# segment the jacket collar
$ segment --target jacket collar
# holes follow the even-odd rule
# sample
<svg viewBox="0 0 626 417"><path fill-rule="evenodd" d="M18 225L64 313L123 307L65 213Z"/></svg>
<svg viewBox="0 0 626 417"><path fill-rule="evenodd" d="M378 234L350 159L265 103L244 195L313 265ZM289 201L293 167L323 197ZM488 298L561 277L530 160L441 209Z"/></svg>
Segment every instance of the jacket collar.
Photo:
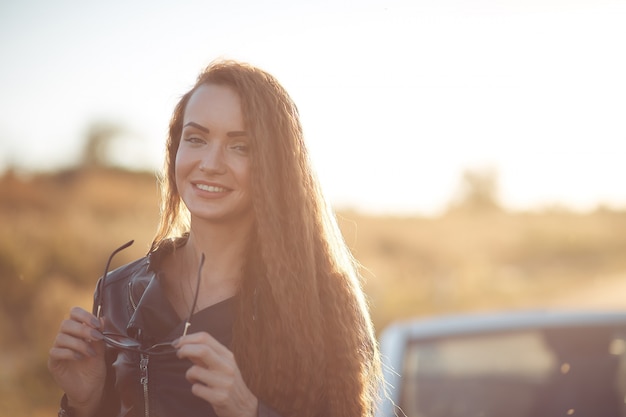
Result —
<svg viewBox="0 0 626 417"><path fill-rule="evenodd" d="M130 279L129 286L129 297L133 312L127 327L127 333L148 345L166 340L182 325L182 321L169 301L162 285L162 264L164 257L186 243L188 235L179 238L165 241L154 251L147 255L147 266L143 273L137 274Z"/></svg>

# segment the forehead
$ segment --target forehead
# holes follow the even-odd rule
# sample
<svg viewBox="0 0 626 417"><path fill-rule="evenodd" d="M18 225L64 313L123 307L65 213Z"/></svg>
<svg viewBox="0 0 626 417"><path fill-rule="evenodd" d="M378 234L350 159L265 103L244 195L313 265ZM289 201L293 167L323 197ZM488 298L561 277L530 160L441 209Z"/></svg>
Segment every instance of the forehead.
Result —
<svg viewBox="0 0 626 417"><path fill-rule="evenodd" d="M215 123L219 122L224 123L243 125L243 118L240 96L231 87L215 84L203 84L197 88L192 94L185 108L183 119L185 123L192 121L199 123L203 121L209 123Z"/></svg>

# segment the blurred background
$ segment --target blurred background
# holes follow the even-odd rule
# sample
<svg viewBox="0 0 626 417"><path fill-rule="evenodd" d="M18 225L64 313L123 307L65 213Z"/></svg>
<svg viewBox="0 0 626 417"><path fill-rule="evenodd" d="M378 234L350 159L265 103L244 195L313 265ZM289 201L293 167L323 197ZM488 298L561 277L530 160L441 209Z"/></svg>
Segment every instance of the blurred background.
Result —
<svg viewBox="0 0 626 417"><path fill-rule="evenodd" d="M298 104L313 161L350 247L363 266L364 285L378 332L395 319L459 312L537 308L626 309L626 164L622 163L626 138L626 57L622 52L626 36L626 2L603 0L481 0L249 1L214 2L186 1L8 1L0 3L0 335L0 410L12 416L54 415L60 393L46 370L47 352L60 322L74 304L89 308L95 283L111 250L131 238L137 243L117 258L117 265L143 255L149 247L158 217L158 193L155 175L161 165L166 129L172 109L203 66L218 57L246 60L269 71L281 81Z"/></svg>

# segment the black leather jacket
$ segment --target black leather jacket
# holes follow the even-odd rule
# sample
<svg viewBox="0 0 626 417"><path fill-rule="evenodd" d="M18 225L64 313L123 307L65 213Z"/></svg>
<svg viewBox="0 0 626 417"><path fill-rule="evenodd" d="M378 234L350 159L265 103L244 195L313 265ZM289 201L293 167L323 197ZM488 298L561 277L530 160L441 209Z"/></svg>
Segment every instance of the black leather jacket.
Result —
<svg viewBox="0 0 626 417"><path fill-rule="evenodd" d="M96 417L121 417L216 416L211 406L191 393L191 386L184 376L192 362L179 359L173 354L160 356L121 350L107 345L106 352L107 376L104 396ZM152 254L119 268L108 275L103 287L96 291L94 307L102 300L102 313L105 318L105 332L128 336L142 342L142 346L149 347L155 343L172 341L183 334L184 325L167 299L161 287L159 269L159 254ZM227 347L231 344L234 299L228 299L194 314L189 332L206 331ZM276 412L259 401L258 417L280 417ZM59 416L71 416L64 396Z"/></svg>

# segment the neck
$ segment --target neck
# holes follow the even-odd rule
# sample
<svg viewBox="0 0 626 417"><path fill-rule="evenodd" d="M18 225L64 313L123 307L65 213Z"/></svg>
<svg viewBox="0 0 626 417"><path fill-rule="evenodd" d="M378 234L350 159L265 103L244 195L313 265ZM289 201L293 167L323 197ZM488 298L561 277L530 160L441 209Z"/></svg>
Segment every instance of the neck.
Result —
<svg viewBox="0 0 626 417"><path fill-rule="evenodd" d="M243 223L237 223L234 228L232 224L227 225L203 222L193 218L187 243L181 250L181 260L188 265L198 265L201 256L204 252L205 260L202 273L202 281L209 287L236 287L241 279L242 270L246 251L252 229L252 224Z"/></svg>

